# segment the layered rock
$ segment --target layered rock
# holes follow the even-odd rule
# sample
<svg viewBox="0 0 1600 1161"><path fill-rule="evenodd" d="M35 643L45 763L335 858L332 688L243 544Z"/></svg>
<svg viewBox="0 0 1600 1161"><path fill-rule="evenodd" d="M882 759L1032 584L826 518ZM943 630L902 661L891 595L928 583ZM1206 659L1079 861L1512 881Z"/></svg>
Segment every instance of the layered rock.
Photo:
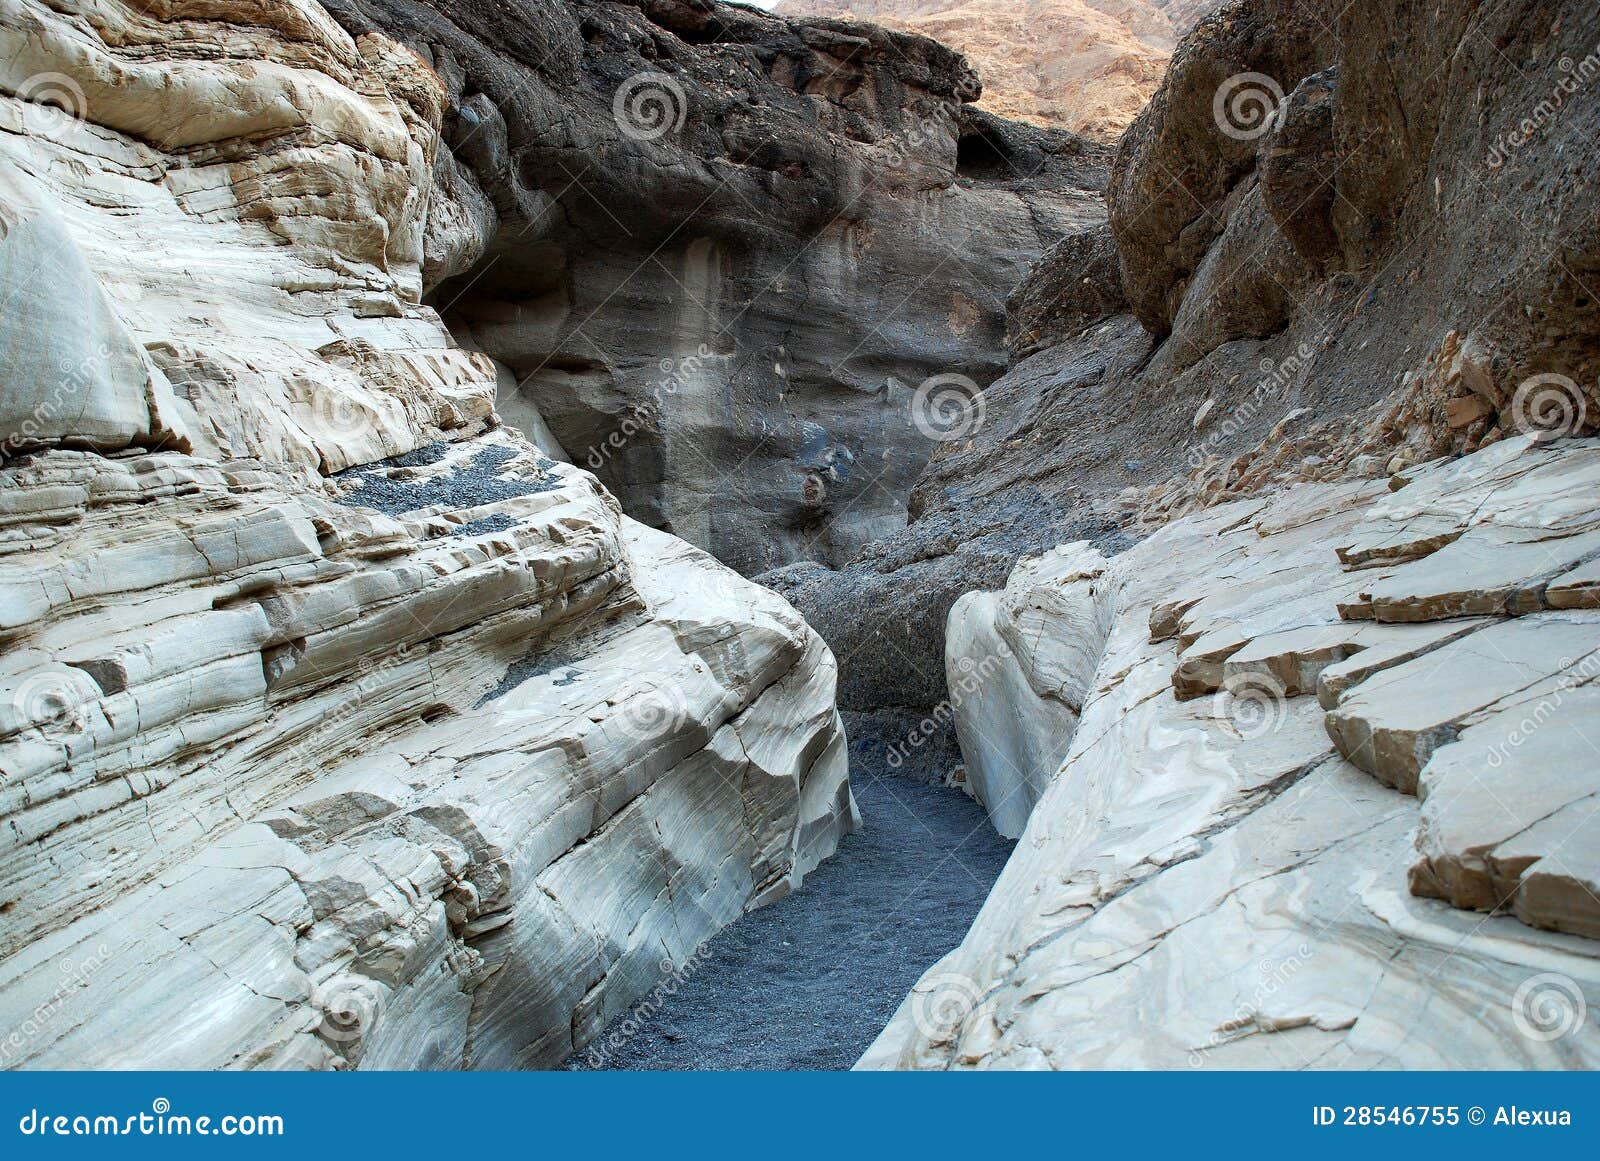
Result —
<svg viewBox="0 0 1600 1161"><path fill-rule="evenodd" d="M1388 481L1310 484L1182 518L1108 563L1081 544L1026 562L995 601L1039 620L1026 652L996 633L995 696L1021 682L1066 704L1081 690L1081 719L999 882L965 942L924 977L862 1064L883 1067L1594 1067L1600 1040L1586 1007L1600 1001L1600 778L1592 758L1600 738L1593 702L1600 671L1600 598L1585 580L1600 555L1600 441L1515 438L1456 461L1432 464ZM1030 762L1057 737L1058 722L1013 700L1032 736L981 730L990 810L1035 796ZM950 657L971 659L953 619Z"/></svg>
<svg viewBox="0 0 1600 1161"><path fill-rule="evenodd" d="M374 32L352 37L317 4L64 4L15 0L0 7L0 410L7 426L0 484L0 1005L5 1064L62 1067L521 1067L558 1062L733 917L792 889L854 822L829 651L788 606L681 542L627 520L591 474L548 457L496 413L497 367L459 346L423 299L424 270L446 250L459 197L434 185L446 91L415 53Z"/></svg>
<svg viewBox="0 0 1600 1161"><path fill-rule="evenodd" d="M510 10L489 1L329 0L328 7L353 34L376 29L405 43L431 65L448 89L440 183L453 197L433 204L427 227L439 258L427 271L430 294L459 336L497 361L504 414L520 423L524 407L540 411L572 461L591 468L639 520L685 537L747 574L804 559L840 562L904 522L906 494L936 445L923 415L927 380L949 375L971 393L1003 371L1004 295L1045 247L1070 230L1103 217L1104 149L1072 135L1010 123L971 108L978 80L960 55L926 38L838 20L793 21L707 0L529 0Z"/></svg>
<svg viewBox="0 0 1600 1161"><path fill-rule="evenodd" d="M909 526L840 569L799 564L772 576L842 657L841 706L883 719L893 712L956 724L968 782L1003 831L1023 829L1016 853L964 944L927 974L862 1064L869 1067L1592 1067L1600 1054L1589 1006L1599 998L1593 706L1597 661L1595 426L1600 419L1593 151L1598 102L1577 82L1600 41L1592 5L1464 5L1438 16L1357 2L1329 30L1297 4L1235 4L1205 19L1177 51L1163 89L1121 140L1108 189L1109 221L1058 243L1012 297L1008 340L1017 363L976 402L917 482ZM1508 85L1505 59L1528 65Z"/></svg>
<svg viewBox="0 0 1600 1161"><path fill-rule="evenodd" d="M933 37L968 55L984 79L983 106L997 114L1041 125L1062 127L1113 144L1157 90L1177 39L1218 4L1211 0L989 0L783 0L776 10L788 14L869 20Z"/></svg>

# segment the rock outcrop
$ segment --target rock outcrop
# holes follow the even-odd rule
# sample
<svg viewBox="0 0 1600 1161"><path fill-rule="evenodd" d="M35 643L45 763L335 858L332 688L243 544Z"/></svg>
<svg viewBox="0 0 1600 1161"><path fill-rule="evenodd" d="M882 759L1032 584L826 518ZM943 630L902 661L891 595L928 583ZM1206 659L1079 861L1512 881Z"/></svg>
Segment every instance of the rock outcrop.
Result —
<svg viewBox="0 0 1600 1161"><path fill-rule="evenodd" d="M1600 439L1545 442L1524 435L1384 481L1309 484L1182 518L1109 563L1081 543L1025 563L998 597L994 631L954 632L974 612L967 597L952 612L951 665L995 670L985 692L1019 713L1019 729L962 718L962 744L997 823L1039 798L1016 852L965 942L925 976L863 1063L891 1067L1595 1067L1600 1037L1584 1010L1600 1001L1600 775L1592 758L1600 742L1600 591ZM1038 753L1059 742L1059 720L1033 706L1082 707L1064 761L1040 797L1030 774Z"/></svg>
<svg viewBox="0 0 1600 1161"><path fill-rule="evenodd" d="M448 91L418 55L372 30L352 37L317 3L6 3L0 7L0 656L0 1060L24 1067L516 1067L556 1063L741 912L789 892L854 823L830 652L787 605L682 542L628 520L591 474L548 457L496 413L497 367L456 343L422 296L429 265L448 264L468 200L452 185L441 137Z"/></svg>
<svg viewBox="0 0 1600 1161"><path fill-rule="evenodd" d="M1330 30L1298 4L1235 4L1204 20L1178 50L1163 89L1121 141L1109 188L1109 224L1058 245L1013 298L1010 340L1019 363L983 396L983 422L933 460L914 493L907 532L838 573L811 569L793 591L845 658L887 625L915 641L949 608L941 675L972 786L1002 829L1023 828L1016 852L964 944L927 974L862 1064L869 1067L1595 1067L1600 1055L1592 1009L1600 1000L1600 784L1594 690L1600 671L1600 439L1596 208L1599 103L1577 78L1600 76L1600 16L1591 4L1465 4L1437 11L1356 2ZM999 572L1002 546L1021 549L1001 591L946 595L964 556ZM977 515L1025 509L1039 513L1003 541ZM850 626L828 611L887 605L880 621ZM922 606L887 602L919 586ZM843 689L871 693L848 669Z"/></svg>
<svg viewBox="0 0 1600 1161"><path fill-rule="evenodd" d="M837 564L904 522L906 494L934 448L923 403L946 377L971 394L1004 371L1004 296L1043 249L1074 228L1102 218L1106 150L1071 134L1006 122L971 108L978 80L960 55L926 38L838 20L795 21L708 0L525 0L514 11L489 0L327 0L351 34L377 30L406 44L432 66L447 88L440 185L456 195L437 204L427 226L442 258L428 270L429 293L457 335L497 361L503 413L520 423L524 407L539 410L573 462L591 468L635 518L688 539L747 575L811 557Z"/></svg>
<svg viewBox="0 0 1600 1161"><path fill-rule="evenodd" d="M1086 542L1078 542L1020 563L1002 592L968 592L955 603L947 620L946 673L952 693L953 718L965 767L964 787L985 807L997 831L1009 839L1020 836L1033 809L1066 757L1091 687L1089 683L1108 634L1105 601L1095 599L1107 567L1106 558Z"/></svg>
<svg viewBox="0 0 1600 1161"><path fill-rule="evenodd" d="M984 79L983 107L1000 116L1068 130L1113 144L1158 89L1177 39L1216 6L1220 0L968 0L784 0L775 9L783 14L866 20L933 37L967 55Z"/></svg>

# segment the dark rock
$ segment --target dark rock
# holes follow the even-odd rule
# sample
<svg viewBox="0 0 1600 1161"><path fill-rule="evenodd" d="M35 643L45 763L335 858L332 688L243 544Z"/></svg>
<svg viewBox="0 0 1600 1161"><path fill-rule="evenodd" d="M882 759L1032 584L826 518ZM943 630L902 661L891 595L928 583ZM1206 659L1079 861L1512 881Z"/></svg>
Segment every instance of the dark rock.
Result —
<svg viewBox="0 0 1600 1161"><path fill-rule="evenodd" d="M1180 45L1171 62L1164 85L1119 143L1106 202L1120 251L1125 285L1134 314L1154 334L1165 335L1171 328L1191 276L1230 219L1227 201L1242 179L1254 171L1261 138L1271 131L1283 95L1307 74L1334 63L1334 39L1318 15L1296 0L1241 0L1205 17Z"/></svg>
<svg viewBox="0 0 1600 1161"><path fill-rule="evenodd" d="M942 642L945 613L962 590L999 588L1017 556L1083 537L1113 551L1141 533L1137 518L1163 483L1182 504L1212 503L1306 470L1335 474L1358 455L1385 464L1401 442L1425 457L1464 451L1487 430L1516 431L1516 387L1533 374L1564 375L1581 395L1586 432L1600 419L1600 152L1600 84L1579 85L1576 74L1600 44L1600 11L1588 0L1430 5L1354 0L1330 34L1295 0L1233 5L1203 20L1176 52L1165 86L1120 143L1109 184L1110 222L1132 314L1096 317L1117 295L1102 273L1110 257L1091 229L1057 246L1011 299L1015 365L984 392L984 421L966 440L941 444L911 493L909 526L840 568L775 579L841 657L841 702L857 710L930 708L943 699ZM1288 104L1262 106L1260 123L1226 121L1245 73L1269 78ZM1493 415L1427 402L1468 388L1501 409ZM1459 350L1473 351L1472 383L1451 387ZM1205 464L1221 466L1212 491L1197 492ZM1193 421L1207 399L1214 401L1200 432Z"/></svg>
<svg viewBox="0 0 1600 1161"><path fill-rule="evenodd" d="M353 34L379 27L428 59L450 90L445 167L459 196L429 211L431 298L460 337L506 366L499 405L508 422L533 429L540 412L573 460L591 468L637 518L682 535L747 573L810 557L838 563L905 521L905 496L936 445L911 421L916 389L931 376L958 375L982 387L1004 372L1004 297L1047 245L1099 217L1108 151L1070 134L1010 123L971 108L979 83L960 54L924 37L836 19L796 21L706 0L330 0L329 7Z"/></svg>
<svg viewBox="0 0 1600 1161"><path fill-rule="evenodd" d="M944 626L951 606L964 591L1000 588L1019 558L1066 541L1091 538L1110 554L1125 546L1118 530L1026 487L1000 489L997 497L975 489L942 500L902 532L872 545L845 568L836 570L812 563L794 566L755 578L784 595L832 646L840 665L839 706L846 711L898 710L918 717L944 700L946 688L943 654Z"/></svg>
<svg viewBox="0 0 1600 1161"><path fill-rule="evenodd" d="M1337 69L1328 69L1303 79L1287 98L1260 165L1264 206L1281 232L1300 255L1310 262L1322 266L1339 254L1339 243L1333 220L1339 153L1333 130Z"/></svg>
<svg viewBox="0 0 1600 1161"><path fill-rule="evenodd" d="M1129 309L1122 282L1118 250L1109 226L1101 223L1069 235L1051 247L1007 300L1007 347L1013 361L1074 338L1093 325Z"/></svg>

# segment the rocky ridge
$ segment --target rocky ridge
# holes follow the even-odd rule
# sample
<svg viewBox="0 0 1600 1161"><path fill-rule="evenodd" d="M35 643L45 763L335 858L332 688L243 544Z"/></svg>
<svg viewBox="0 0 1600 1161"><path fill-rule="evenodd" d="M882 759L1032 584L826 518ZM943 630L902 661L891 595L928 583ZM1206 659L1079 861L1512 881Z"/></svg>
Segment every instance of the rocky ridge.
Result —
<svg viewBox="0 0 1600 1161"><path fill-rule="evenodd" d="M854 823L830 652L788 606L680 541L627 520L590 473L552 459L499 419L494 363L459 346L421 297L441 228L433 211L446 91L418 56L375 31L352 38L317 3L47 4L16 0L0 12L0 407L7 433L0 482L0 1003L8 1067L517 1067L555 1064L741 912L790 891Z"/></svg>

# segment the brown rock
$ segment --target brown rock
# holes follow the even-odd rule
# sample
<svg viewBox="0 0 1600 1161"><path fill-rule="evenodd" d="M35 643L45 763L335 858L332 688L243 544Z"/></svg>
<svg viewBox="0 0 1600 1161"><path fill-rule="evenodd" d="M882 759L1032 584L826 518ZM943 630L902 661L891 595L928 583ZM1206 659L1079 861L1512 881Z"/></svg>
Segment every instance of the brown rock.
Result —
<svg viewBox="0 0 1600 1161"><path fill-rule="evenodd" d="M1450 400L1446 407L1447 422L1449 427L1457 430L1466 428L1492 411L1492 405L1482 397L1475 394Z"/></svg>
<svg viewBox="0 0 1600 1161"><path fill-rule="evenodd" d="M928 35L965 53L983 77L983 106L996 114L1041 125L1062 127L1101 141L1113 142L1157 90L1178 37L1223 0L889 0L785 0L774 9L784 15L832 17L867 21Z"/></svg>

